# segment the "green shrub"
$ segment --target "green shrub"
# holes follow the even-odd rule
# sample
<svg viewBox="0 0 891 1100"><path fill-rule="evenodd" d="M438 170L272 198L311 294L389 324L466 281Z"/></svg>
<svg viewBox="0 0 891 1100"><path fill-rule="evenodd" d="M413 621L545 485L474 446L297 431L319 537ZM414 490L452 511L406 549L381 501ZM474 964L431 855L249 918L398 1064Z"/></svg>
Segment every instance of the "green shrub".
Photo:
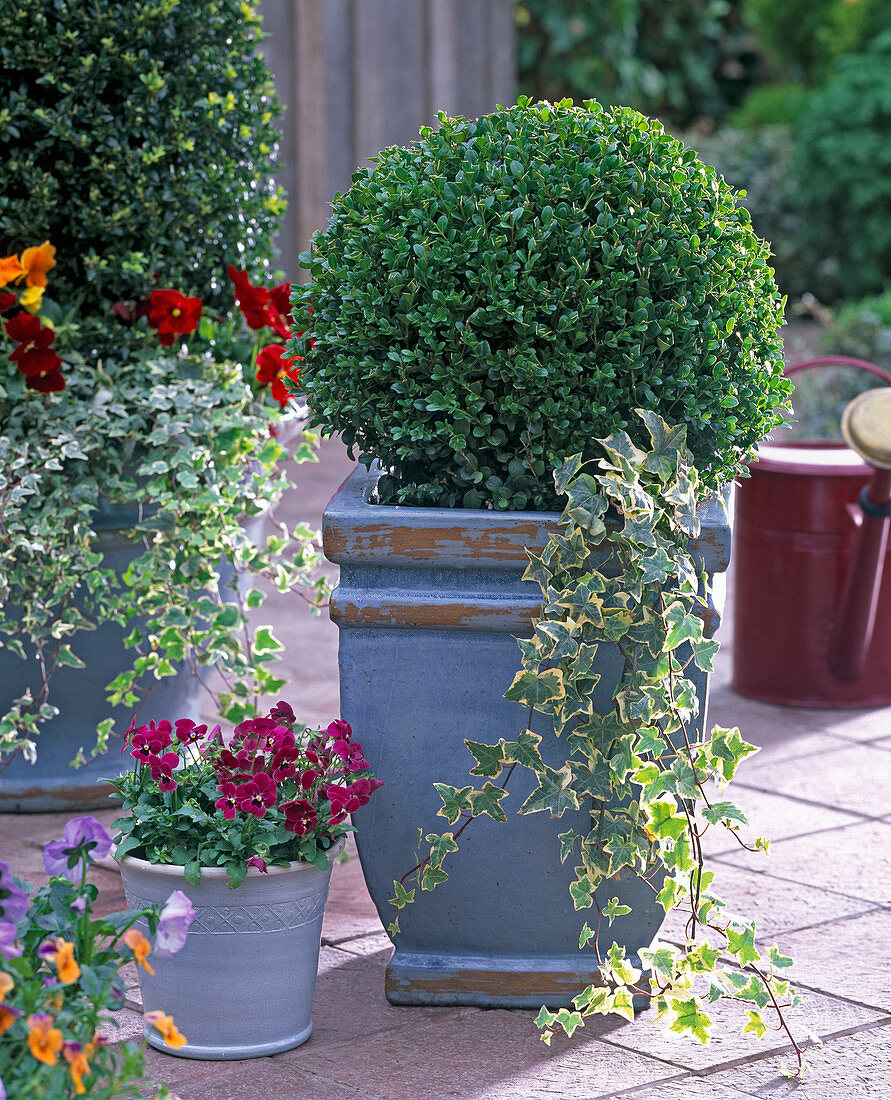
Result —
<svg viewBox="0 0 891 1100"><path fill-rule="evenodd" d="M595 440L623 428L645 443L635 408L651 408L671 423L685 422L694 458L712 486L734 475L758 439L773 425L784 388L778 327L783 313L763 245L731 190L660 126L627 108L534 104L522 97L517 106L470 122L441 115L439 129L425 128L417 145L382 151L375 168L359 170L348 193L335 197L331 222L302 257L312 282L296 291L296 329L307 328L315 343L303 365L302 378L315 421L359 450L362 463L377 459L392 473L380 486L382 500L519 509L553 504L552 467L570 453L599 454Z"/></svg>
<svg viewBox="0 0 891 1100"><path fill-rule="evenodd" d="M824 258L829 250L837 256L834 289L837 297L853 297L881 291L891 279L891 31L874 40L868 51L840 59L837 73L811 100L796 126L792 172L802 217L802 244Z"/></svg>
<svg viewBox="0 0 891 1100"><path fill-rule="evenodd" d="M59 263L53 274L57 295L66 301L86 287L88 310L119 300L145 298L153 285L172 286L200 296L207 304L228 306L227 265L245 266L244 256L256 265L269 257L283 202L270 177L275 134L271 121L276 109L267 68L255 50L258 31L254 1L230 0L120 0L110 5L87 0L17 0L4 10L0 49L0 151L4 174L0 213L0 256L17 252L23 243L49 239L58 249Z"/></svg>
<svg viewBox="0 0 891 1100"><path fill-rule="evenodd" d="M810 82L818 81L825 74L834 58L848 51L858 49L876 33L878 21L891 12L888 0L745 0L744 11L747 22L753 27L763 48L780 79L800 79Z"/></svg>
<svg viewBox="0 0 891 1100"><path fill-rule="evenodd" d="M717 117L739 101L759 72L759 63L739 14L743 0L688 0L680 5L659 0L608 0L594 4L589 0L520 0L517 6L519 87L537 98L558 100L568 96L580 100L593 96L606 103L624 103L683 127L699 116Z"/></svg>
<svg viewBox="0 0 891 1100"><path fill-rule="evenodd" d="M891 371L891 290L887 290L883 294L848 303L837 312L823 338L823 349L830 353L841 354L866 360Z"/></svg>
<svg viewBox="0 0 891 1100"><path fill-rule="evenodd" d="M794 81L781 84L764 85L753 89L748 93L743 103L728 116L725 125L731 129L758 129L770 126L793 126L807 105L810 93L803 83Z"/></svg>
<svg viewBox="0 0 891 1100"><path fill-rule="evenodd" d="M738 200L749 212L755 232L771 244L771 260L779 287L788 296L797 298L808 292L820 297L829 288L835 266L826 253L832 242L822 241L823 258L802 244L802 218L797 205L796 190L790 176L792 132L786 127L766 127L755 131L722 129L709 136L692 134L685 137L705 163L713 166L731 187L746 193Z"/></svg>

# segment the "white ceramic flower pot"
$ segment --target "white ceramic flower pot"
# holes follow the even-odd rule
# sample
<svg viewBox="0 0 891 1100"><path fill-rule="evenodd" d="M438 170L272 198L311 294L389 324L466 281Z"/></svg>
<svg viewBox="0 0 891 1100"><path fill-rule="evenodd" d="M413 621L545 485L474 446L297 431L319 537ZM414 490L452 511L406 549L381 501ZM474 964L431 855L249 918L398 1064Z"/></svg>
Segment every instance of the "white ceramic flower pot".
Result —
<svg viewBox="0 0 891 1100"><path fill-rule="evenodd" d="M154 975L140 968L139 976L145 1012L159 1010L171 1016L188 1043L177 1050L168 1046L158 1032L147 1025L145 1033L149 1044L168 1053L197 1059L224 1060L266 1056L294 1048L307 1041L312 1031L311 1006L316 980L323 917L333 863L345 846L342 839L330 849L328 870L297 862L286 868L270 867L266 875L252 868L239 888L229 890L225 868L203 868L199 886L186 884L182 866L159 865L128 856L119 861L129 908L138 908L154 902L163 903L174 889L183 890L197 911L183 949L168 960L149 955Z"/></svg>

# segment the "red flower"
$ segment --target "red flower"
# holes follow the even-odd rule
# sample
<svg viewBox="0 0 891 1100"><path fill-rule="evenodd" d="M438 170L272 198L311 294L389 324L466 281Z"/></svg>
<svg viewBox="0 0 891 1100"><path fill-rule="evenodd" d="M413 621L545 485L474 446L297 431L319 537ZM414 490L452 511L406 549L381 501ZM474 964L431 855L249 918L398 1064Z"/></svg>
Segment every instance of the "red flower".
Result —
<svg viewBox="0 0 891 1100"><path fill-rule="evenodd" d="M206 734L207 730L206 724L198 725L191 719L179 719L175 721L176 735L180 744L189 744L198 740Z"/></svg>
<svg viewBox="0 0 891 1100"><path fill-rule="evenodd" d="M47 375L54 371L57 375L61 360L57 353L50 349L56 338L55 330L47 326L43 326L38 316L22 311L6 322L5 329L10 338L19 344L7 357L16 364L20 372L28 378ZM35 383L31 388L39 388Z"/></svg>
<svg viewBox="0 0 891 1100"><path fill-rule="evenodd" d="M345 721L341 719L336 719L329 724L325 731L326 733L335 738L341 738L347 741L351 740L352 732L351 726Z"/></svg>
<svg viewBox="0 0 891 1100"><path fill-rule="evenodd" d="M236 788L235 794L237 809L250 813L259 818L264 816L268 807L274 804L277 796L277 787L272 778L264 772L258 772L247 782L243 783Z"/></svg>
<svg viewBox="0 0 891 1100"><path fill-rule="evenodd" d="M228 272L235 289L236 303L243 314L249 327L256 330L267 326L283 339L289 339L291 334L284 319L290 311L290 283L285 282L270 290L251 284L246 270L239 270L230 264Z"/></svg>
<svg viewBox="0 0 891 1100"><path fill-rule="evenodd" d="M236 788L234 784L230 782L222 782L218 787L221 793L221 797L215 803L216 808L223 810L224 817L228 820L233 820L238 809L236 795Z"/></svg>
<svg viewBox="0 0 891 1100"><path fill-rule="evenodd" d="M3 313L11 308L17 302L17 297L14 293L0 292L0 313Z"/></svg>
<svg viewBox="0 0 891 1100"><path fill-rule="evenodd" d="M311 832L318 822L318 815L316 810L306 799L302 798L281 805L285 815L284 828L300 836L306 835Z"/></svg>
<svg viewBox="0 0 891 1100"><path fill-rule="evenodd" d="M186 297L178 291L170 289L161 289L151 291L148 318L149 325L158 331L160 342L166 346L172 345L176 335L186 335L196 330L204 306L198 297Z"/></svg>
<svg viewBox="0 0 891 1100"><path fill-rule="evenodd" d="M256 363L257 367L256 380L263 385L270 384L271 396L284 407L292 395L282 380L285 376L297 384L300 376L300 368L295 365L295 359L284 356L285 349L282 345L274 344L266 347L259 353Z"/></svg>
<svg viewBox="0 0 891 1100"><path fill-rule="evenodd" d="M59 392L65 388L65 379L59 370L56 368L51 370L41 372L38 374L26 377L26 385L30 388L39 392L47 393L54 392Z"/></svg>
<svg viewBox="0 0 891 1100"><path fill-rule="evenodd" d="M161 791L171 791L177 788L177 784L173 777L173 771L179 763L179 755L172 752L159 757L155 757L147 761L152 778L157 782Z"/></svg>

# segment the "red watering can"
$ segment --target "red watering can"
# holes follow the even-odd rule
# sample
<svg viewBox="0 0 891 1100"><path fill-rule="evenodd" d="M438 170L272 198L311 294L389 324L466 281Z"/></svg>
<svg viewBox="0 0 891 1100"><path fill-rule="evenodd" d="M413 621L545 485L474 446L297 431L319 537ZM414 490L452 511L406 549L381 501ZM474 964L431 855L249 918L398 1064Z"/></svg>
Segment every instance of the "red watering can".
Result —
<svg viewBox="0 0 891 1100"><path fill-rule="evenodd" d="M735 609L732 688L743 695L778 704L819 707L879 706L891 703L891 559L888 542L891 519L891 387L866 391L847 405L841 422L846 442L763 443L750 469L752 475L737 486L734 527ZM845 357L811 359L786 368L786 375L826 365L846 365L869 371L891 386L891 375L873 364Z"/></svg>

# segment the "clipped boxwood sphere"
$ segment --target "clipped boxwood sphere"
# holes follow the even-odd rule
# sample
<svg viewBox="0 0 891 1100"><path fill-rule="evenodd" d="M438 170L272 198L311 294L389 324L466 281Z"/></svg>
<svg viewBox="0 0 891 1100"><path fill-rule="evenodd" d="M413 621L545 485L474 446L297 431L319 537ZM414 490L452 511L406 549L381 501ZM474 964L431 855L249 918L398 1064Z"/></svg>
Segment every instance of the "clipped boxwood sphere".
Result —
<svg viewBox="0 0 891 1100"><path fill-rule="evenodd" d="M285 201L272 180L276 104L268 68L258 52L259 26L255 0L114 0L18 0L0 7L0 153L4 170L0 206L0 257L49 240L57 249L57 265L51 273L51 294L57 301L84 301L84 311L106 311L118 299L143 299L154 286L172 286L225 310L232 301L226 266L258 265L270 258Z"/></svg>
<svg viewBox="0 0 891 1100"><path fill-rule="evenodd" d="M755 445L780 419L776 410L787 391L777 330L783 313L764 243L756 237L731 188L658 125L632 110L521 101L472 122L440 116L439 129L422 129L419 143L383 150L375 167L356 172L349 192L335 197L330 223L301 258L312 280L296 292L296 322L310 335L295 348L306 356L302 377L316 425L338 432L366 465L376 458L388 472L379 487L381 501L506 509L553 508L552 466L574 451L600 457L596 441L623 427L640 443L648 442L634 408L653 409L670 423L686 423L691 451L709 487L733 477Z"/></svg>

